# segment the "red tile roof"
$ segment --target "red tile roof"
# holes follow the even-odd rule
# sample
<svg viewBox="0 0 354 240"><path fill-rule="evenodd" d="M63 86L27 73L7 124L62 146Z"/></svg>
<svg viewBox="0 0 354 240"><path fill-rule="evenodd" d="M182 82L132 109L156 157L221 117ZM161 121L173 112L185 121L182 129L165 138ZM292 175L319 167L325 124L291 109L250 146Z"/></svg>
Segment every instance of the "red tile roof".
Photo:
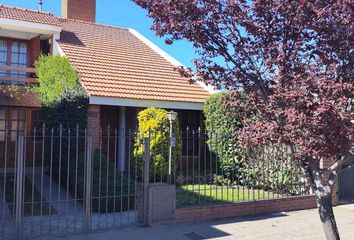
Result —
<svg viewBox="0 0 354 240"><path fill-rule="evenodd" d="M175 70L175 66L150 47L147 43L127 29L97 24L54 17L60 23L63 28L59 43L64 53L69 59L71 63L77 70L80 76L80 80L91 96L147 100L177 101L184 102L202 103L211 94L198 84L191 84ZM16 19L25 18L38 20L43 14L33 11L16 9L12 13L12 18ZM51 19L41 21L55 22L52 15L45 14L44 15ZM11 12L11 9L5 8L7 12Z"/></svg>
<svg viewBox="0 0 354 240"><path fill-rule="evenodd" d="M50 13L41 12L33 10L4 6L5 5L0 5L0 18L6 18L19 20L37 23L59 26L61 25L59 19L52 14Z"/></svg>
<svg viewBox="0 0 354 240"><path fill-rule="evenodd" d="M203 102L210 94L198 84L190 84L188 79L181 77L179 73L174 70L174 66L137 37L128 29L116 28L88 23L66 20L63 26L64 30L61 35L60 45L65 54L69 58L71 63L76 67L80 75L81 80L91 96L97 96L140 99L177 101L186 102Z"/></svg>

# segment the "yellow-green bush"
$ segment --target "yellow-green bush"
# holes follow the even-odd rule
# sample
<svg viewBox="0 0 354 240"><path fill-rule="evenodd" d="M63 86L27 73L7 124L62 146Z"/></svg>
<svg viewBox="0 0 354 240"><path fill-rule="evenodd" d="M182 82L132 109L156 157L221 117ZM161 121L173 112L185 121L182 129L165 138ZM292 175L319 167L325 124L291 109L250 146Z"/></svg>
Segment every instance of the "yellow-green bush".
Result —
<svg viewBox="0 0 354 240"><path fill-rule="evenodd" d="M135 157L138 161L139 171L142 167L141 161L144 148L143 143L144 138L150 138L150 152L151 156L150 167L150 176L159 180L161 179L165 179L167 175L168 165L169 129L169 121L167 116L168 112L166 110L154 108L150 107L142 111L138 114L138 123L139 127L138 132L137 144L135 153ZM174 163L177 163L179 161L181 154L180 133L179 129L178 118L173 125L174 127L173 132L176 139L176 146L173 150L172 159L172 173L174 170Z"/></svg>

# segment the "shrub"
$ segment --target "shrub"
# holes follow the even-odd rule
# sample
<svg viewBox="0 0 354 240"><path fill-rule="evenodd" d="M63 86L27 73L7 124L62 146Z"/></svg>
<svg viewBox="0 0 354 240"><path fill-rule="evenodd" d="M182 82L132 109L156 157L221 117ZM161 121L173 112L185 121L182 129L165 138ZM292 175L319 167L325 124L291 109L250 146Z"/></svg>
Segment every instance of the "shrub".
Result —
<svg viewBox="0 0 354 240"><path fill-rule="evenodd" d="M81 85L76 71L70 64L67 58L60 56L47 56L41 55L39 59L36 61L35 65L38 70L37 74L39 85L33 88L37 95L42 105L42 110L45 122L46 122L48 128L57 127L62 124L64 128L75 128L78 123L82 129L87 126L87 111L89 102L87 93Z"/></svg>
<svg viewBox="0 0 354 240"><path fill-rule="evenodd" d="M61 98L63 93L65 89L73 89L80 85L78 75L74 68L70 64L67 58L58 55L52 56L41 55L38 60L34 64L38 71L37 75L39 86L33 88L36 93L40 101L43 106L49 106L57 102Z"/></svg>
<svg viewBox="0 0 354 240"><path fill-rule="evenodd" d="M169 122L166 110L154 108L148 108L138 113L138 125L139 123L138 135L136 145L135 158L138 162L138 166L139 168L138 172L141 173L142 167L142 156L144 148L143 143L143 138L150 138L150 152L151 156L150 167L150 176L153 176L158 179L162 179L166 178L168 169L168 158L169 136ZM180 161L181 153L180 137L179 124L177 119L173 125L174 127L173 131L176 138L176 145L173 151L173 156L176 161ZM174 167L175 161L172 161L172 172L174 172Z"/></svg>
<svg viewBox="0 0 354 240"><path fill-rule="evenodd" d="M87 116L89 100L86 92L80 85L72 89L65 89L59 98L54 102L50 105L43 106L41 111L42 111L47 128L58 128L61 123L63 128L70 128L74 130L78 124L82 129L87 127Z"/></svg>
<svg viewBox="0 0 354 240"><path fill-rule="evenodd" d="M69 139L65 136L70 128L73 135L77 125L82 129L87 127L87 113L89 101L87 93L81 85L79 81L77 72L71 66L67 58L59 56L47 56L41 55L34 65L39 69L37 73L39 84L31 89L36 92L41 103L43 116L46 127L53 130L53 132L47 131L47 134L53 134L52 142L48 141L45 142L47 150L53 147L53 151L46 151L45 156L47 166L52 164L52 176L54 181L60 182L66 184L67 179L66 168L71 162L66 156L70 152L83 151L85 144L81 143L75 150L75 144L69 144ZM78 178L78 185L79 189L83 189L84 185L80 185L83 179ZM62 128L59 127L61 123ZM80 162L81 166L84 164ZM52 162L50 163L50 158Z"/></svg>
<svg viewBox="0 0 354 240"><path fill-rule="evenodd" d="M205 118L206 130L209 136L208 143L209 149L218 155L218 175L214 175L214 183L222 185L229 185L229 184L246 186L250 188L255 188L287 193L296 194L301 184L301 173L297 167L291 165L291 161L287 161L285 148L266 147L261 149L256 148L252 149L243 149L239 144L235 132L242 128L242 124L229 114L230 110L223 103L225 97L227 93L217 93L208 98L205 104L204 112ZM277 150L277 155L272 152Z"/></svg>
<svg viewBox="0 0 354 240"><path fill-rule="evenodd" d="M246 168L246 163L242 157L239 148L235 132L242 127L241 123L235 119L229 116L228 110L223 104L223 97L226 93L221 92L212 95L206 100L204 108L205 121L206 131L209 135L208 142L209 149L217 154L219 163L218 164L223 173L226 177L230 175L232 171L236 169L240 170L240 174L237 176L240 182L244 177L242 170Z"/></svg>

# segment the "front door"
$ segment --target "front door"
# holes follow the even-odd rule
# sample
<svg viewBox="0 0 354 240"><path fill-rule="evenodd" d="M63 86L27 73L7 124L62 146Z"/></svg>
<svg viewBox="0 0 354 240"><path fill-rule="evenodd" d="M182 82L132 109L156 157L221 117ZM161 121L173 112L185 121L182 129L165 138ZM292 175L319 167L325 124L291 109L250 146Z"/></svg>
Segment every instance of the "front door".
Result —
<svg viewBox="0 0 354 240"><path fill-rule="evenodd" d="M5 163L7 167L14 167L15 159L16 140L18 136L23 135L24 133L26 122L26 109L20 108L14 108L0 107L0 168L5 168Z"/></svg>

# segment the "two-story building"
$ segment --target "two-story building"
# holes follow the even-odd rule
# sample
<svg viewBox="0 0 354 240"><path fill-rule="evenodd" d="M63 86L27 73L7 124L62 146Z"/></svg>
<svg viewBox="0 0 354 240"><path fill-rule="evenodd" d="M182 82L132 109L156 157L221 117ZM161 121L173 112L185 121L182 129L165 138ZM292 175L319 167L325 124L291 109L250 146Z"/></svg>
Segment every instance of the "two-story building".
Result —
<svg viewBox="0 0 354 240"><path fill-rule="evenodd" d="M40 125L42 121L39 110L41 106L35 94L26 90L27 84L37 84L36 75L36 70L33 65L40 54L59 54L67 57L72 65L78 72L81 83L89 94L88 128L92 130L102 129L109 125L113 129L127 129L135 127L137 123L136 114L142 109L148 107L155 107L176 110L179 114L179 118L182 128L190 127L195 129L203 125L202 111L205 99L210 95L212 90L200 83L191 83L174 69L181 64L133 29L129 29L103 25L95 23L96 7L96 0L62 0L62 17L57 17L52 14L31 10L5 6L0 6L0 83L7 86L14 84L20 85L18 97L12 97L2 88L0 95L0 158L4 155L1 151L1 146L5 141L5 125L12 130L22 130L26 126L30 128ZM120 159L124 159L124 144L119 144ZM15 140L15 136L10 136L9 143Z"/></svg>

